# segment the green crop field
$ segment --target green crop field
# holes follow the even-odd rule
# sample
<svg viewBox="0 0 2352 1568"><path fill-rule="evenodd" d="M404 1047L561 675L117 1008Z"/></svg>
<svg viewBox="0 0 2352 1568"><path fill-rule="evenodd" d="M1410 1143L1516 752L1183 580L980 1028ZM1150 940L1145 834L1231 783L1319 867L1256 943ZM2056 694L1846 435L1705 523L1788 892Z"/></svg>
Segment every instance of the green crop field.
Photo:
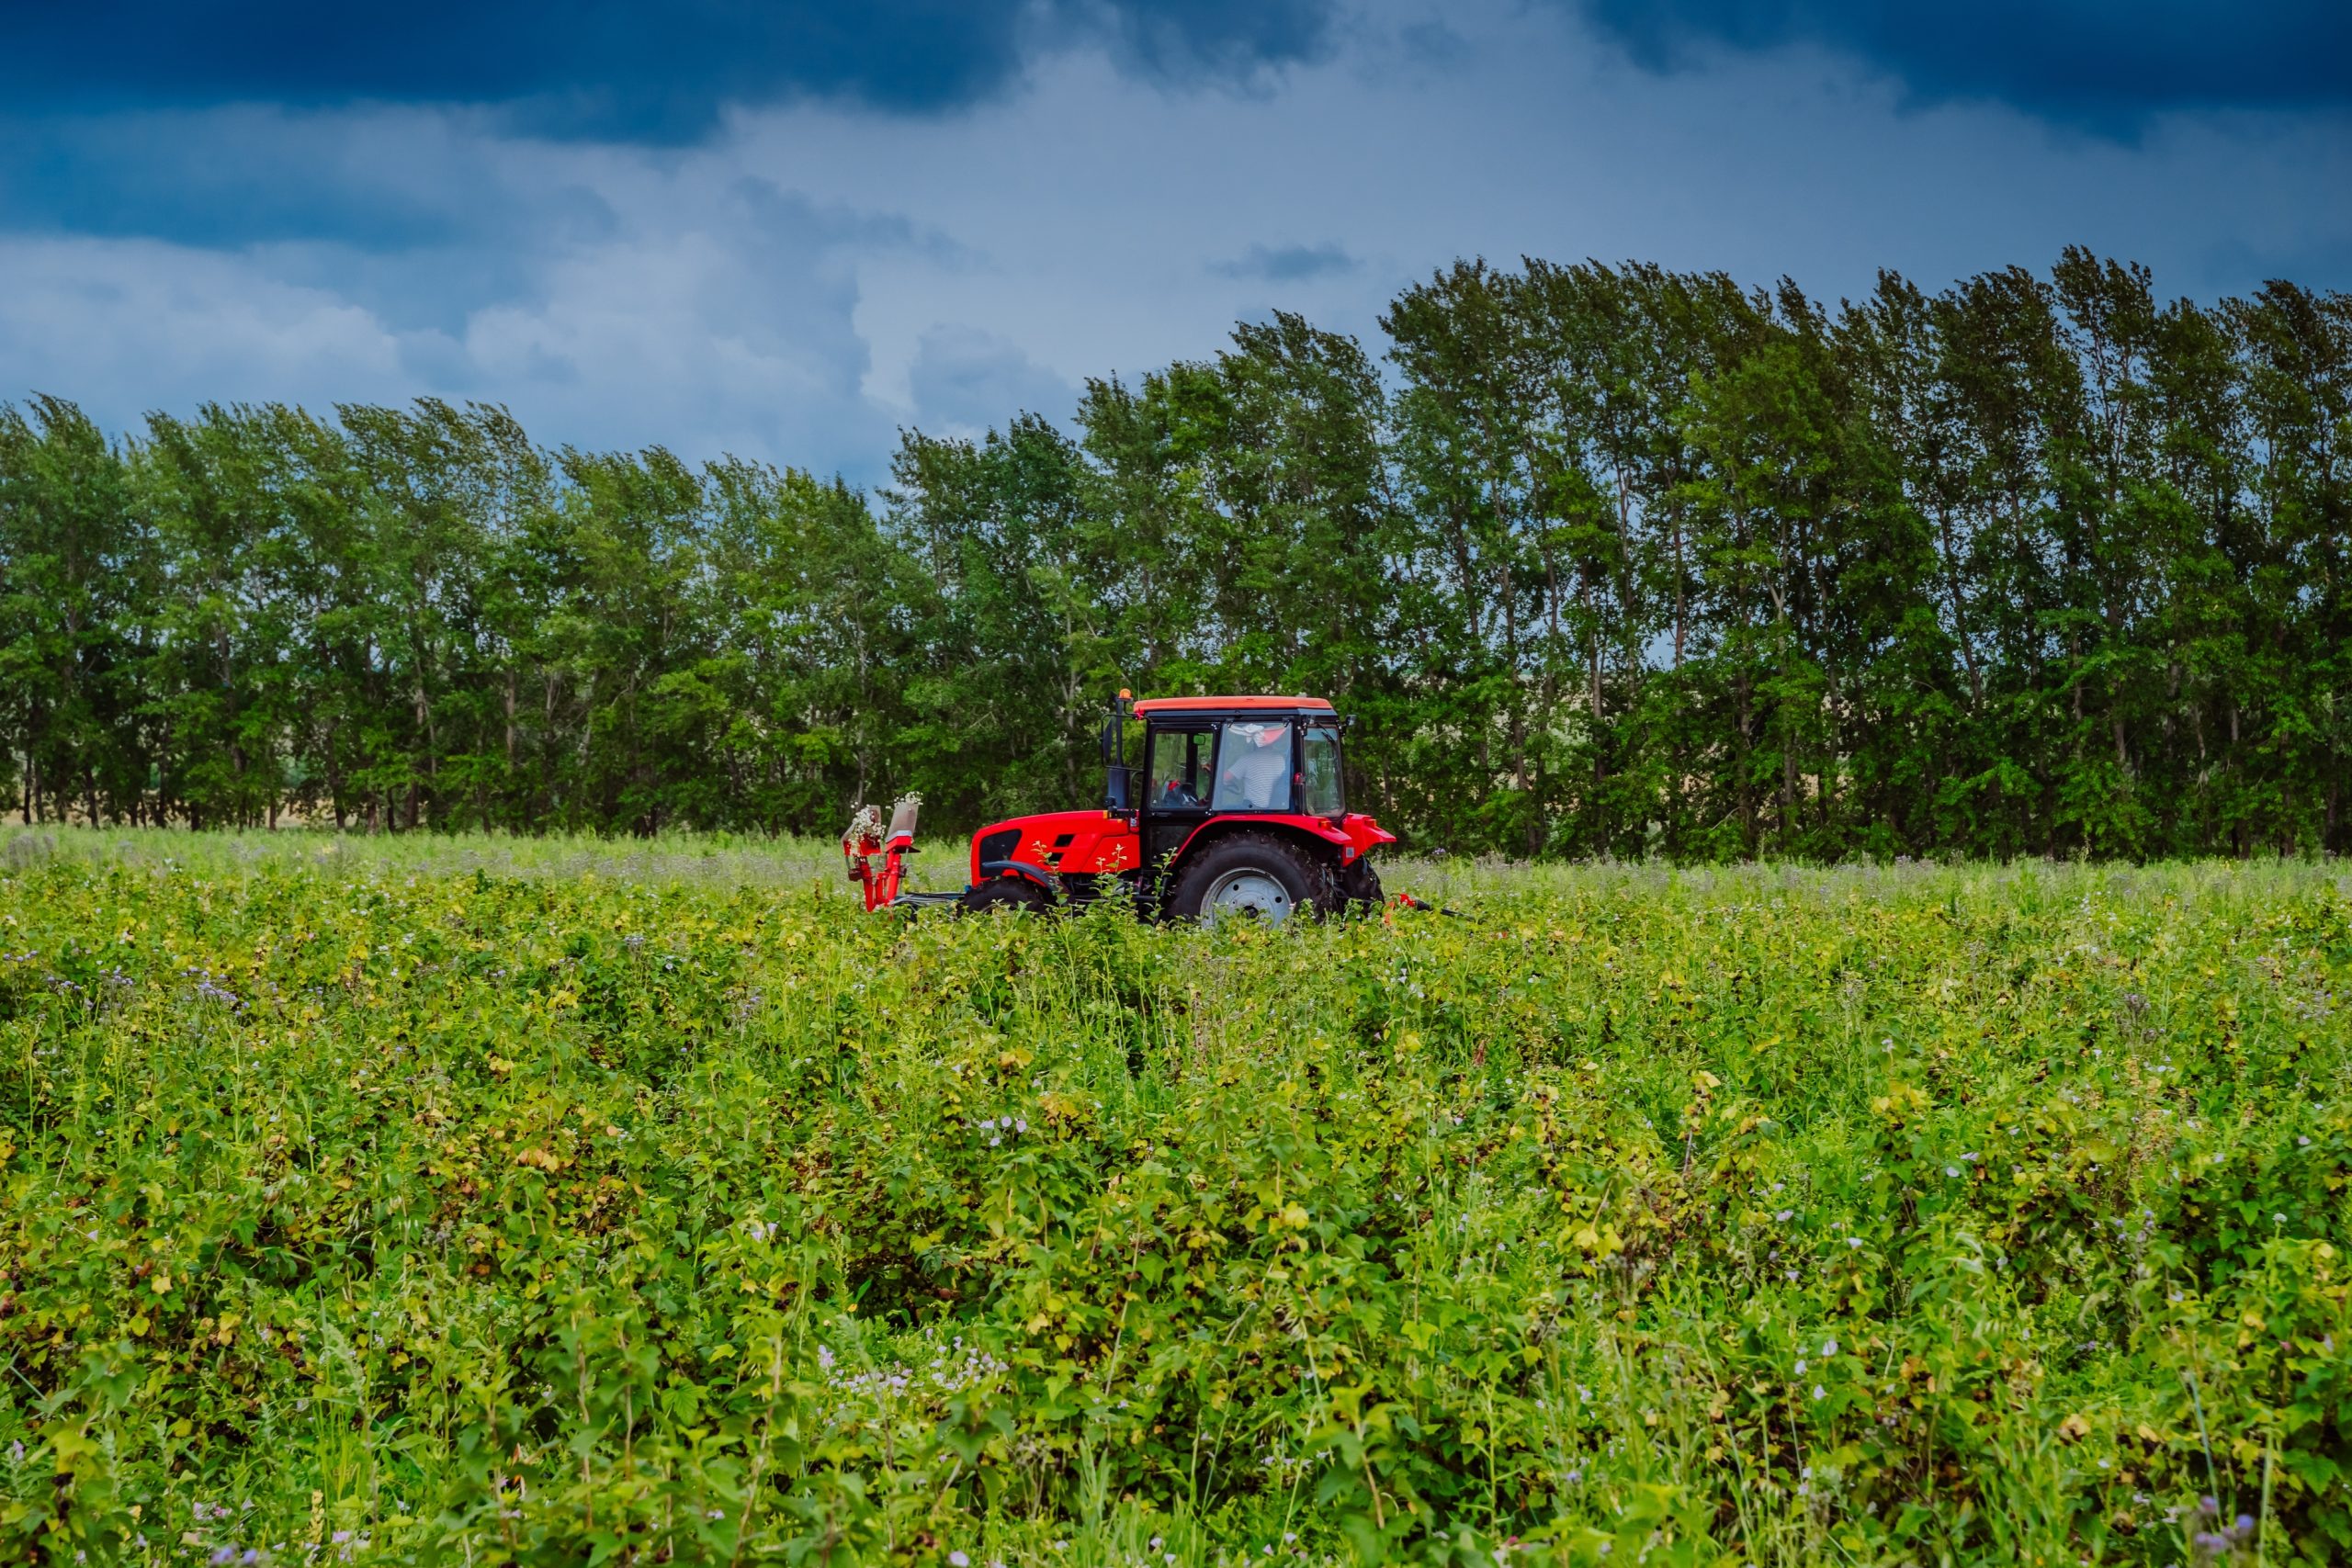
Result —
<svg viewBox="0 0 2352 1568"><path fill-rule="evenodd" d="M2334 863L1715 870L1396 865L1388 878L1471 916L1201 931L1144 928L1106 908L1075 919L867 918L824 845L65 833L0 835L0 1551L5 1561L1167 1564L1404 1560L1476 1563L2286 1563L2352 1557L2352 875Z"/></svg>

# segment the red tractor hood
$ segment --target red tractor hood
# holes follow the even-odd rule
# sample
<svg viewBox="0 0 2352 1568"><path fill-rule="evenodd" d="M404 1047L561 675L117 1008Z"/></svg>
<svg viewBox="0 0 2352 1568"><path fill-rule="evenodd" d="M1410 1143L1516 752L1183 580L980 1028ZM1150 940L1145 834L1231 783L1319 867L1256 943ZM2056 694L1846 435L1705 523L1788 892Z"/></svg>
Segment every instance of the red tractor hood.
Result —
<svg viewBox="0 0 2352 1568"><path fill-rule="evenodd" d="M1136 868L1140 861L1137 834L1126 818L1100 809L1052 812L1007 819L983 827L972 839L970 878L975 885L998 873L982 868L1012 862L1047 874L1114 874Z"/></svg>

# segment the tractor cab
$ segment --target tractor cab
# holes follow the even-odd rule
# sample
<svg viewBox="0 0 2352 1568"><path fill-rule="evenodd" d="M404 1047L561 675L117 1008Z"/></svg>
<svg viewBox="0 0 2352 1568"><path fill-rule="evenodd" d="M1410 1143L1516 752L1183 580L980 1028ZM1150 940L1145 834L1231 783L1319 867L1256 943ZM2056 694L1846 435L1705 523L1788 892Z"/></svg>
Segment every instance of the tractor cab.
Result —
<svg viewBox="0 0 2352 1568"><path fill-rule="evenodd" d="M1148 864L1175 856L1211 825L1264 818L1299 828L1319 839L1325 826L1343 831L1347 816L1341 762L1342 724L1328 701L1306 697L1148 698L1133 705L1145 725L1140 768L1121 769L1114 758L1114 795L1120 790L1116 776L1123 770L1136 796L1130 807Z"/></svg>
<svg viewBox="0 0 2352 1568"><path fill-rule="evenodd" d="M972 839L969 886L955 900L967 909L1077 905L1122 891L1146 918L1212 920L1238 916L1277 922L1302 909L1324 915L1376 908L1383 896L1367 852L1396 840L1369 816L1346 808L1342 747L1345 723L1327 700L1304 696L1170 697L1131 702L1124 691L1101 732L1107 783L1102 807L1014 818L983 827ZM925 898L899 893L894 874L858 875L864 860L845 840L854 878L865 881L869 905ZM1141 752L1130 761L1129 732L1134 719L1142 720ZM879 833L858 840L880 844Z"/></svg>

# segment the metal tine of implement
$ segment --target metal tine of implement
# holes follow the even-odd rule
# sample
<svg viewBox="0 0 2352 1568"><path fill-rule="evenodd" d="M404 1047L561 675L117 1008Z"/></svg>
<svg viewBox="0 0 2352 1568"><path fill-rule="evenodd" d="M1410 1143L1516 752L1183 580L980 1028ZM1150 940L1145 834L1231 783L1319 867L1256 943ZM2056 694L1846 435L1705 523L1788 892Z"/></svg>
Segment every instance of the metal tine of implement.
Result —
<svg viewBox="0 0 2352 1568"><path fill-rule="evenodd" d="M1412 911L1434 913L1456 919L1470 920L1474 917L1447 907L1433 905L1406 893L1398 893L1395 897L1394 903L1396 908Z"/></svg>

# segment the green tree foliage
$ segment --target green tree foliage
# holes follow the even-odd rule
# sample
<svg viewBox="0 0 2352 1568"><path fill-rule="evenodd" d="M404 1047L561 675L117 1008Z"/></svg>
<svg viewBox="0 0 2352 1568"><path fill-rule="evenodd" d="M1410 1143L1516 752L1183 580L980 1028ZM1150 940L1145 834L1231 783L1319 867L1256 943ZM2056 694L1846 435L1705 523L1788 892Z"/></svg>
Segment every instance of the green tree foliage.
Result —
<svg viewBox="0 0 2352 1568"><path fill-rule="evenodd" d="M1296 690L1329 695L1364 720L1349 751L1354 792L1424 846L1534 855L2244 854L2352 849L2352 299L2275 282L2247 299L2165 302L2147 270L2069 249L2047 276L2010 267L1929 294L1892 273L1857 302L1637 265L1461 263L1400 293L1382 320L1386 360L1289 313L1241 326L1213 357L1090 384L1069 429L1027 412L976 440L908 432L879 494L751 463L540 448L500 409L207 407L116 441L55 398L0 409L0 790L24 818L259 823L287 813L362 828L824 829L855 801L919 788L940 827L1095 796L1092 730L1109 691Z"/></svg>

